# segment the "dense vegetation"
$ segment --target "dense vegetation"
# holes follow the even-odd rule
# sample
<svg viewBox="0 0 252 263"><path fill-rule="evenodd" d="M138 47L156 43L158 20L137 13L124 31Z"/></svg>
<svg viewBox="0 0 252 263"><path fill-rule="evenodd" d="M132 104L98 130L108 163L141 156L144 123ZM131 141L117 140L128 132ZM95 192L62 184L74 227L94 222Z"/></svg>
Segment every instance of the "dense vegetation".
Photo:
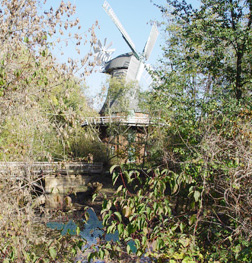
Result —
<svg viewBox="0 0 252 263"><path fill-rule="evenodd" d="M0 146L2 150L0 154L0 160L60 160L88 155L90 148L88 144L90 134L81 130L81 123L85 116L95 115L88 104L83 91L85 87L83 79L77 77L77 73L83 76L92 70L89 55L79 61L74 61L70 58L67 63L59 64L54 56L54 47L64 46L65 42L58 37L69 33L70 29L77 32L71 40L76 46L78 53L78 47L86 41L82 34L78 34L78 18L74 17L74 9L71 3L63 3L55 10L51 9L47 10L45 5L37 1L1 1L1 15L0 19L2 26L0 37L1 44L0 63L0 110L1 114L0 121ZM93 29L90 29L90 42L94 43L96 41ZM84 143L86 137L86 148Z"/></svg>
<svg viewBox="0 0 252 263"><path fill-rule="evenodd" d="M102 152L97 146L94 133L81 129L81 122L85 116L94 114L88 104L83 92L85 85L82 77L94 70L88 53L78 61L74 61L70 58L67 63L59 63L55 57L54 47L59 49L67 44L62 38L75 44L77 54L80 45L86 44L87 38L92 45L96 40L94 32L95 27L86 30L86 35L77 33L80 28L78 18L74 16L75 7L69 2L62 1L55 10L44 1L30 0L2 0L0 6L0 41L1 45L0 56L0 161L23 161L30 165L34 161L58 161L83 159L95 148L94 158L102 159ZM0 173L0 262L52 262L55 258L55 251L60 262L69 262L73 257L74 252L71 239L49 235L49 231L41 224L36 224L36 217L45 212L42 207L38 208L39 203L38 194L44 194L43 184L30 172L28 165L26 174L18 173L10 169L10 173ZM70 38L70 32L75 33ZM90 142L92 137L94 143Z"/></svg>
<svg viewBox="0 0 252 263"><path fill-rule="evenodd" d="M163 14L166 40L160 67L152 74L155 80L152 92L147 94L145 107L153 117L158 116L161 125L151 127L147 143L149 155L147 164L150 169L133 170L126 166L113 166L111 170L113 183L122 182L112 199L104 198L101 214L105 232L118 234L120 241L102 241L93 247L99 247L89 254L89 259L96 257L107 258L111 261L122 260L131 262L145 256L154 262L252 262L252 239L251 122L252 115L251 92L252 68L252 4L250 0L202 0L200 8L196 10L185 2L167 0L167 6L157 6ZM36 1L3 0L1 4L1 14L0 19L2 26L0 33L1 48L0 85L0 160L61 160L81 158L91 151L93 146L89 141L94 134L81 129L78 122L86 114L92 114L82 94L83 83L73 74L79 65L72 61L67 65L57 63L52 54L54 32L63 32L61 27L76 26L79 20L70 21L63 18L72 16L72 5L62 3L57 11L36 9L43 3ZM0 184L1 197L0 208L0 259L6 262L72 262L81 245L79 240L57 235L53 237L40 225L36 225L29 219L35 217L37 184L35 189L32 174L25 178L10 173L7 177L1 177ZM92 69L87 66L81 73L85 74ZM81 61L84 66L89 61L85 58ZM93 30L90 37L95 41ZM37 213L46 211L37 208Z"/></svg>
<svg viewBox="0 0 252 263"><path fill-rule="evenodd" d="M121 242L111 247L107 244L102 247L104 254L117 257L126 253L124 247L127 246L127 254L133 256L145 255L159 262L252 262L251 248L252 228L251 215L252 209L251 196L252 192L251 169L251 128L252 106L251 101L252 55L252 5L251 1L227 0L218 1L212 0L204 0L197 11L185 2L167 0L168 6L158 6L164 15L167 39L160 67L155 76L157 80L149 97L150 112L161 117L160 122L165 125L160 128L155 128L149 139L151 155L152 169L140 172L130 170L124 167L114 169L113 180L120 178L124 183L117 191L112 201L105 200L102 212L103 222L109 232L118 231Z"/></svg>

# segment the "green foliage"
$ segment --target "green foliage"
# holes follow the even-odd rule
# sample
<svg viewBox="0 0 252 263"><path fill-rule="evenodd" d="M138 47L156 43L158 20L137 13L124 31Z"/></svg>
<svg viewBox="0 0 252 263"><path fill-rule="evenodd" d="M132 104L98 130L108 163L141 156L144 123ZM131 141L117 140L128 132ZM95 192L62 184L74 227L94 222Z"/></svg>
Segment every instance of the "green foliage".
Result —
<svg viewBox="0 0 252 263"><path fill-rule="evenodd" d="M207 0L203 1L199 9L194 9L184 1L172 1L168 0L169 8L161 7L162 11L166 13L167 19L175 22L167 23L166 31L170 33L167 41L167 45L164 49L167 60L166 67L170 67L170 71L181 78L172 84L178 86L177 84L183 82L184 89L193 93L196 97L199 92L196 87L201 88L201 92L215 93L217 100L223 91L238 100L242 99L246 101L251 84L251 51L252 47L251 42L251 5L250 1L209 1ZM166 81L170 79L165 78Z"/></svg>
<svg viewBox="0 0 252 263"><path fill-rule="evenodd" d="M5 150L0 154L0 159L11 160L18 160L28 158L35 160L52 160L50 159L62 160L70 158L74 159L86 157L90 153L98 153L97 159L102 158L102 151L95 150L91 149L92 145L88 141L93 141L97 148L101 148L94 138L96 136L93 132L84 130L81 126L81 120L88 114L93 114L87 105L84 97L81 88L73 82L71 85L62 85L48 91L38 93L39 97L28 95L29 104L18 106L19 112L10 112L2 121L0 147Z"/></svg>
<svg viewBox="0 0 252 263"><path fill-rule="evenodd" d="M159 262L163 262L169 260L174 260L174 262L199 262L203 262L203 256L200 252L194 236L188 233L188 229L193 227L188 225L188 215L176 216L173 211L174 205L172 197L181 183L178 179L176 174L171 171L166 170L160 171L159 170L144 172L121 170L124 168L119 168L113 167L113 183L115 184L118 179L122 180L123 184L119 186L112 200L104 200L101 213L107 233L112 233L118 231L120 241L116 243L111 244L111 250L105 246L100 246L112 257L117 257L121 258L125 257L125 248L126 246L127 254L133 258L138 257L145 257L155 259ZM195 211L189 212L193 215ZM187 197L192 200L194 198Z"/></svg>
<svg viewBox="0 0 252 263"><path fill-rule="evenodd" d="M44 11L45 4L35 0L20 1L10 4L9 0L2 0L1 5L3 12L0 18L2 29L0 36L1 45L0 64L0 160L49 160L53 159L62 160L73 158L85 157L87 149L78 149L77 145L82 142L83 136L96 136L92 133L86 132L80 127L85 115L95 115L87 104L83 91L85 85L82 79L77 78L76 72L81 68L87 74L92 68L88 65L90 54L80 63L76 61L69 60L69 65L57 63L53 51L56 31L64 35L70 25L72 29L78 25L78 20L73 17L75 7L70 2L66 3L62 0L56 11L52 8ZM80 45L82 41L76 30L75 39L71 39L73 44ZM94 27L90 31L91 36L90 43L95 40ZM58 46L64 43L57 39Z"/></svg>

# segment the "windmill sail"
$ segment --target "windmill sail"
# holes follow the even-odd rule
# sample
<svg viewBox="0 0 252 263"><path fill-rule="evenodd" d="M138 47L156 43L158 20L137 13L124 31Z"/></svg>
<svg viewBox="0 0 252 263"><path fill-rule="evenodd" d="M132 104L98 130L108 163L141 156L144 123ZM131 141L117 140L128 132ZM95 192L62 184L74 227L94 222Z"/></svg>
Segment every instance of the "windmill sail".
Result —
<svg viewBox="0 0 252 263"><path fill-rule="evenodd" d="M124 39L136 57L139 59L139 57L135 48L135 46L133 42L128 34L117 17L113 10L107 1L104 1L103 7L106 12L110 17L117 27L121 33Z"/></svg>
<svg viewBox="0 0 252 263"><path fill-rule="evenodd" d="M158 37L159 33L159 31L158 31L156 23L154 23L151 30L150 34L143 51L143 56L144 56L146 60L148 60L151 53Z"/></svg>
<svg viewBox="0 0 252 263"><path fill-rule="evenodd" d="M143 60L148 60L155 44L158 36L159 34L156 23L153 24L149 37L143 50L143 52L142 56L139 56L134 44L130 37L122 25L111 7L107 1L105 0L103 4L103 7L106 12L110 17L117 27L121 33L124 39L132 51L136 59L131 59L128 68L126 75L126 80L140 81L141 78L144 71L145 65Z"/></svg>

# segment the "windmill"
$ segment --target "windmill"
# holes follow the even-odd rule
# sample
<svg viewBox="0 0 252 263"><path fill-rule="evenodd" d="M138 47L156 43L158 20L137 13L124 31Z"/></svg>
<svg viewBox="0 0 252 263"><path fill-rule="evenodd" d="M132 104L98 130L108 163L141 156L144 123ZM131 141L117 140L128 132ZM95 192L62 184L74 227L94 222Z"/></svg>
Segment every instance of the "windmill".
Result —
<svg viewBox="0 0 252 263"><path fill-rule="evenodd" d="M126 82L132 81L139 82L141 78L145 68L147 68L145 63L149 58L159 34L156 23L153 24L150 34L142 53L139 53L136 49L134 44L127 32L124 28L111 7L107 1L105 0L103 4L103 8L112 20L122 35L123 38L129 47L131 52L121 55L105 63L103 72L109 74L113 77L125 77ZM103 116L108 108L112 109L112 113L115 110L112 108L117 108L117 112L119 103L117 98L121 96L119 93L116 97L112 98L107 98L100 112ZM130 94L126 94L122 95L129 98L129 106L128 110L136 112L139 111L138 107L138 103L137 90L138 88L136 84L134 95L132 98L132 92Z"/></svg>

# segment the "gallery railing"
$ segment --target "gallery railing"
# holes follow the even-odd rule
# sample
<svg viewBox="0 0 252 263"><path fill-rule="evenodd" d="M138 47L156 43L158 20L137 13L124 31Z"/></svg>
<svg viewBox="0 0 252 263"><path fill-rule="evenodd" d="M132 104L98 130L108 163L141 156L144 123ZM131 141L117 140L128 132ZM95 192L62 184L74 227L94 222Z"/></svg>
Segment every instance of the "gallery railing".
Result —
<svg viewBox="0 0 252 263"><path fill-rule="evenodd" d="M152 122L148 116L142 116L140 117L136 116L130 117L132 116L103 116L99 117L90 117L86 118L84 122L83 121L82 126L87 126L91 124L96 125L106 125L110 123L118 123L122 125L126 125L133 126L147 126L151 124Z"/></svg>

